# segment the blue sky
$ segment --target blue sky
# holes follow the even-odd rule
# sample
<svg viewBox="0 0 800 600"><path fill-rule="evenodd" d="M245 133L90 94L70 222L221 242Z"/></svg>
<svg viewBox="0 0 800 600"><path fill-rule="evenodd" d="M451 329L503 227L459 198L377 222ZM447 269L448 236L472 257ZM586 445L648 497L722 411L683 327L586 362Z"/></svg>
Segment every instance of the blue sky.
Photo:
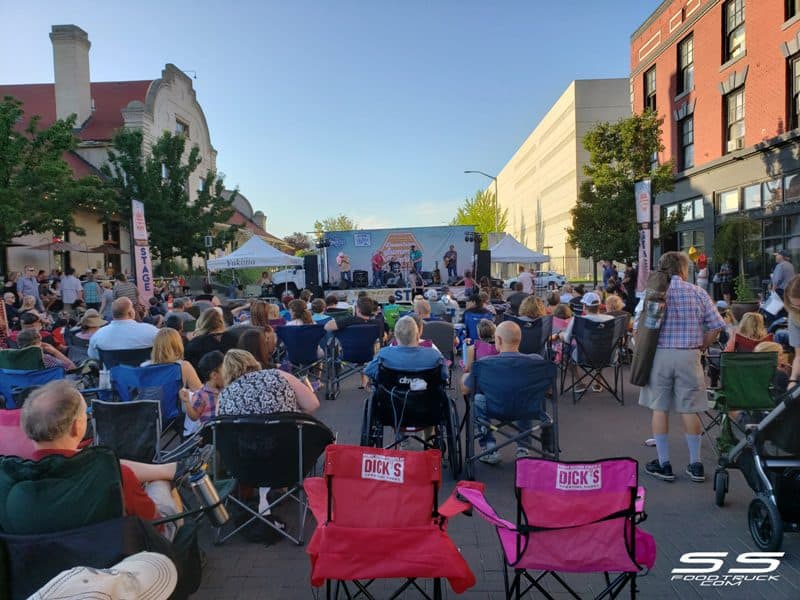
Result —
<svg viewBox="0 0 800 600"><path fill-rule="evenodd" d="M427 0L193 1L82 2L38 1L32 4L0 0L0 83L53 82L52 52L48 34L52 24L74 23L87 31L92 42L90 65L93 82L157 78L166 62L197 72L196 88L218 155L218 170L226 174L226 186L237 187L267 216L269 230L279 235L311 230L314 219L345 212L366 227L437 225L448 222L463 199L489 183L480 176L462 174L467 169L497 173L572 79L628 76L630 35L658 5L660 0L486 1Z"/></svg>

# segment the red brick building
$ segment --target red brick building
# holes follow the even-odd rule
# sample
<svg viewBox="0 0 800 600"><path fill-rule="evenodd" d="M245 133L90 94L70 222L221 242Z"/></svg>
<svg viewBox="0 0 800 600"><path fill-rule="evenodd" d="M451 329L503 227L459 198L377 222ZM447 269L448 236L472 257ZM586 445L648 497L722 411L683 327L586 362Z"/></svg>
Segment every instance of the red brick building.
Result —
<svg viewBox="0 0 800 600"><path fill-rule="evenodd" d="M800 71L800 0L665 0L631 37L631 102L636 114L653 107L664 119L664 152L659 161L673 160L677 170L675 191L655 198L665 214L683 210L683 220L676 235L662 243L663 249L687 249L692 245L712 256L714 233L727 216L742 212L762 223L761 258L746 266L754 289L773 268L772 252L785 247L791 251L794 265L800 265Z"/></svg>

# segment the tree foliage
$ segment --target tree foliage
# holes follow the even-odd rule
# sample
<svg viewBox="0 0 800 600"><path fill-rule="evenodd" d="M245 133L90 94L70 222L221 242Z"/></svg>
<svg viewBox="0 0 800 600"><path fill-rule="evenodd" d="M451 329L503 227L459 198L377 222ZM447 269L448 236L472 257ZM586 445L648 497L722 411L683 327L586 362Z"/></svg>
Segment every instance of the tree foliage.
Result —
<svg viewBox="0 0 800 600"><path fill-rule="evenodd" d="M188 181L201 164L198 146L192 146L185 159L186 141L184 136L165 132L152 147L150 154L145 156L143 150L143 136L141 131L121 129L113 137L113 149L108 154L108 164L101 169L116 193L117 205L115 209L125 220L130 219L132 198L144 203L150 244L154 256L165 262L181 257L191 264L191 258L205 254L204 236L213 235L212 250L225 247L236 236L237 226L214 229L216 224L225 224L235 211L232 204L236 194L228 198L223 196L224 184L214 171L207 169L202 179L203 184L196 198L190 198Z"/></svg>
<svg viewBox="0 0 800 600"><path fill-rule="evenodd" d="M324 232L337 231L348 231L360 229L357 222L348 216L341 213L332 217L328 217L314 222L314 228L315 234L318 238L322 237Z"/></svg>
<svg viewBox="0 0 800 600"><path fill-rule="evenodd" d="M583 257L620 260L635 257L638 243L634 189L634 182L650 178L653 199L662 192L671 190L673 186L672 161L652 167L652 156L665 150L661 140L663 120L650 110L642 114L623 119L615 123L600 123L584 137L583 146L589 153L589 161L583 169L588 179L581 183L577 204L572 210L572 227L567 229L569 243L579 249Z"/></svg>
<svg viewBox="0 0 800 600"><path fill-rule="evenodd" d="M14 98L6 97L0 102L0 245L7 244L16 236L45 232L62 235L72 232L83 234L83 230L75 225L74 216L76 208L94 209L106 207L113 199L98 177L91 176L75 179L71 169L64 159L64 154L76 148L76 140L73 134L75 116L55 122L47 128L39 128L39 116L33 116L22 130L18 125L24 115L23 104Z"/></svg>
<svg viewBox="0 0 800 600"><path fill-rule="evenodd" d="M296 255L303 251L311 249L312 243L308 235L301 232L295 232L282 238L293 250Z"/></svg>
<svg viewBox="0 0 800 600"><path fill-rule="evenodd" d="M495 193L479 189L472 198L467 198L457 210L456 215L451 221L450 225L474 225L476 231L483 234L481 249L488 249L489 233L505 231L508 224L508 209L500 209L495 200Z"/></svg>

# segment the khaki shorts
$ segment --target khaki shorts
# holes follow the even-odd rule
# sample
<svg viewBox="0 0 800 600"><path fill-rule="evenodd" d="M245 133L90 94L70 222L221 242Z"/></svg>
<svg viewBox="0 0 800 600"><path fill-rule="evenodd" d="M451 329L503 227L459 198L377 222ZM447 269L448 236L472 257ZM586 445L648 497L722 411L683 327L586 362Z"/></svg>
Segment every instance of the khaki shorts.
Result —
<svg viewBox="0 0 800 600"><path fill-rule="evenodd" d="M656 351L648 384L640 390L639 404L653 410L665 412L692 413L703 412L707 408L705 375L701 363L701 354L699 349L676 349L660 348Z"/></svg>

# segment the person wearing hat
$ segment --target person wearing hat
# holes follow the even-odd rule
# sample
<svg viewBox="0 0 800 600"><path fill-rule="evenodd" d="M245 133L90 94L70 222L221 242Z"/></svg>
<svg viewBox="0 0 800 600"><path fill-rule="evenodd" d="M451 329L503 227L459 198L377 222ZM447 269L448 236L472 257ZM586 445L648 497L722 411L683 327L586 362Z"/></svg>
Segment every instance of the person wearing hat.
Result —
<svg viewBox="0 0 800 600"><path fill-rule="evenodd" d="M18 335L23 331L31 329L39 333L43 341L49 343L53 343L53 338L51 333L43 328L43 321L36 311L28 311L30 312L21 313L19 319L21 330L19 331L11 331L8 335L8 339L16 344L17 342Z"/></svg>
<svg viewBox="0 0 800 600"><path fill-rule="evenodd" d="M84 314L79 322L80 331L75 336L81 339L88 340L97 330L107 324L109 322L102 318L97 310L93 309L88 309Z"/></svg>
<svg viewBox="0 0 800 600"><path fill-rule="evenodd" d="M772 290L776 292L783 299L785 289L788 283L795 275L795 269L791 262L791 256L788 250L784 249L778 251L774 254L776 263L775 267L771 275Z"/></svg>

